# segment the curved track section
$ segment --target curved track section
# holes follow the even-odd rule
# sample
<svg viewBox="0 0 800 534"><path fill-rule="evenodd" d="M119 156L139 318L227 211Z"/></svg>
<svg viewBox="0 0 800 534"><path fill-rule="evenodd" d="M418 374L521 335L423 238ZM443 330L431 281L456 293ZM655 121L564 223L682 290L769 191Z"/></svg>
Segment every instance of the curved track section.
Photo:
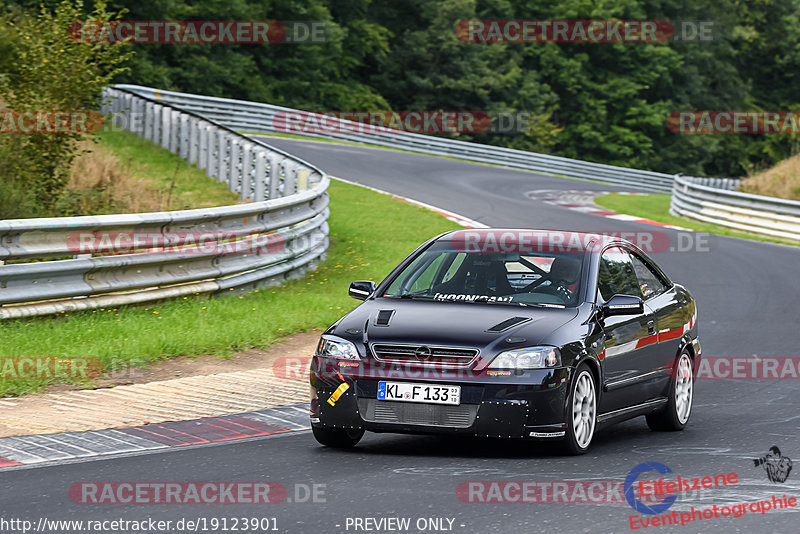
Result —
<svg viewBox="0 0 800 534"><path fill-rule="evenodd" d="M800 475L794 473L783 483L773 483L753 461L775 444L789 457L800 457L797 380L706 380L697 382L692 419L683 433L652 433L641 418L618 425L598 435L588 456L563 458L553 445L390 435L368 435L355 450L344 452L320 448L306 431L221 445L188 447L161 453L3 473L6 491L2 498L4 516L35 520L40 517L99 520L152 518L175 521L184 518L275 517L278 529L289 533L346 532L425 532L418 519L439 519L449 532L626 532L633 512L622 492L622 481L638 463L659 461L684 478L737 472L738 484L682 495L668 512L686 512L695 508L800 495ZM696 296L705 356L793 356L793 335L798 319L796 298L800 249L654 227L567 209L525 196L530 190L617 190L621 188L393 151L266 137L266 141L322 167L326 172L462 214L487 225L620 232L660 232L653 256L675 280L684 283ZM274 481L287 487L287 500L272 506L78 504L69 498L68 487L79 481ZM535 481L549 490L552 501L557 484L600 482L607 491L601 502L559 493L554 502L503 504L465 502L461 488L470 481L512 481ZM779 532L796 530L796 508L687 523L690 532L744 531L754 529ZM380 529L367 518L409 518L410 529ZM316 503L296 499L297 488L317 484L325 485Z"/></svg>

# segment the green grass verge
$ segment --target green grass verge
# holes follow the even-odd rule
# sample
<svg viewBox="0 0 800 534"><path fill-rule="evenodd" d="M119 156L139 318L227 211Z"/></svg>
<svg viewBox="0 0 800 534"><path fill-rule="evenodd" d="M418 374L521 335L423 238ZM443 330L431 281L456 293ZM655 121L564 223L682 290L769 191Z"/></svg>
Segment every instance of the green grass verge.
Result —
<svg viewBox="0 0 800 534"><path fill-rule="evenodd" d="M236 204L239 200L238 194L229 192L226 183L210 179L204 171L146 139L141 138L131 132L125 131L103 131L98 133L98 150L115 155L122 163L125 171L134 179L146 181L155 189L163 192L165 198L172 187L171 202L167 210L180 210ZM172 183L174 176L174 187Z"/></svg>
<svg viewBox="0 0 800 534"><path fill-rule="evenodd" d="M252 347L265 348L287 335L315 328L324 329L358 303L346 295L349 283L354 280L381 280L403 258L424 240L444 231L459 228L456 224L429 210L353 185L333 181L331 185L330 247L327 258L315 272L281 286L217 298L195 297L143 306L75 313L36 319L4 321L0 325L0 355L4 357L53 357L68 359L91 357L101 359L105 370L145 365L156 360L184 355L217 354L223 356ZM14 396L36 391L49 382L41 380L17 380L0 377L0 396Z"/></svg>
<svg viewBox="0 0 800 534"><path fill-rule="evenodd" d="M665 195L625 195L616 193L602 196L595 199L597 204L612 211L629 215L650 219L657 222L678 226L696 231L747 239L793 245L797 246L799 243L737 231L723 226L696 221L685 217L678 217L669 213L671 196Z"/></svg>

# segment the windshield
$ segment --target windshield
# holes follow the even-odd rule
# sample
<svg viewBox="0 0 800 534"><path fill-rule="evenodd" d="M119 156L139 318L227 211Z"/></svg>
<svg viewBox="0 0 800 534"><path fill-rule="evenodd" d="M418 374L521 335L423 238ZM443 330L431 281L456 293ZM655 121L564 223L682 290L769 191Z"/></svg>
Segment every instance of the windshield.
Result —
<svg viewBox="0 0 800 534"><path fill-rule="evenodd" d="M420 254L395 277L385 292L383 297L426 299L436 301L481 302L564 307L577 306L580 290L583 259L583 253L521 252L491 253L454 248L450 243L437 242Z"/></svg>

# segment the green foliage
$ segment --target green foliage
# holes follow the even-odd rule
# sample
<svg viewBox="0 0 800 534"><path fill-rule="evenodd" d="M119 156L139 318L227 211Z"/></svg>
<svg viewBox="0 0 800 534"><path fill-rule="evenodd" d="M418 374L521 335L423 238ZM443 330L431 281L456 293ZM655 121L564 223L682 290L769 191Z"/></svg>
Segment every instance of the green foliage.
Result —
<svg viewBox="0 0 800 534"><path fill-rule="evenodd" d="M287 44L135 44L129 72L119 72L114 81L210 95L260 101L309 110L455 110L484 111L491 115L525 113L531 117L523 129L509 133L459 134L456 138L625 166L696 175L735 176L758 171L799 151L798 135L680 135L667 130L666 119L670 112L684 110L794 110L800 103L796 88L800 71L800 0L693 0L631 0L592 2L585 0L287 0L232 0L149 2L110 0L110 10L124 12L127 20L269 20L323 23L327 41ZM665 43L470 43L457 39L456 22L467 19L633 19L713 22L712 40L677 40ZM36 0L17 0L7 21L26 19L18 14L28 11L28 20L39 20L43 44L26 51L27 84L79 78L64 85L69 93L87 79L96 80L83 91L88 97L105 81L91 75L76 77L56 62L43 68L42 59L53 60L54 48L63 38L63 27L48 27L65 8L54 0L45 0L50 19L30 15ZM106 54L84 64L91 72L113 73L119 65L101 63L120 54L107 45L80 45L84 54ZM8 86L8 74L20 70L6 53L13 44L0 27L0 69ZM50 178L54 189L64 178L57 173ZM50 97L61 96L61 89L44 91ZM93 18L113 18L99 12Z"/></svg>
<svg viewBox="0 0 800 534"><path fill-rule="evenodd" d="M324 110L389 108L388 104L379 92L360 82L356 72L367 58L378 58L387 52L389 35L386 29L357 16L342 23L335 22L329 4L341 4L340 17L347 18L350 13L365 12L368 1L326 2L319 0L270 1L256 0L215 1L192 4L183 1L142 3L124 0L115 2L116 7L129 9L128 20L267 20L316 22L325 24L327 42L288 44L137 44L137 53L131 64L130 72L118 78L120 83L134 83L225 97L247 99L307 109Z"/></svg>
<svg viewBox="0 0 800 534"><path fill-rule="evenodd" d="M8 110L47 112L97 110L102 87L125 69L121 66L130 54L122 50L123 44L89 44L78 42L70 36L70 27L75 21L84 19L82 0L65 0L50 10L43 6L38 12L14 12L6 14L0 22L4 36L0 46L6 53L0 64L3 69L0 75L0 97ZM31 206L30 215L37 211L47 214L58 201L68 179L70 165L77 153L77 143L86 136L81 133L55 133L40 132L27 134L7 134L0 136L0 152L3 156L0 166L0 180L4 189L24 192L26 206ZM96 0L88 20L113 20L121 15L107 12L105 0ZM19 211L19 205L6 199L0 202L0 217L8 216L9 211Z"/></svg>

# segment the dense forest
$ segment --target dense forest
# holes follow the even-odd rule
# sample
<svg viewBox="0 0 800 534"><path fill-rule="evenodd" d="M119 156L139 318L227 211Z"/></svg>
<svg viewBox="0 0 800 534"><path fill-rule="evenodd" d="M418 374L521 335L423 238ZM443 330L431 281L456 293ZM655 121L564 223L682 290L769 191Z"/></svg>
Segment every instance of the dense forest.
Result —
<svg viewBox="0 0 800 534"><path fill-rule="evenodd" d="M800 73L800 0L616 0L612 2L576 0L230 0L142 2L130 0L112 0L108 11L124 11L124 20L252 20L309 21L325 24L325 42L254 44L130 44L129 70L114 77L115 81L197 93L267 102L307 110L481 110L492 116L525 112L533 117L523 132L459 135L464 139L612 164L693 175L738 176L757 171L796 152L797 135L691 135L672 133L665 120L675 110L796 110L800 101L797 80ZM466 42L457 36L457 22L472 19L639 19L672 21L677 29L682 21L711 23L711 39L677 37L666 42L632 43ZM36 12L38 2L22 0L5 5L9 13ZM53 10L58 2L44 1Z"/></svg>

